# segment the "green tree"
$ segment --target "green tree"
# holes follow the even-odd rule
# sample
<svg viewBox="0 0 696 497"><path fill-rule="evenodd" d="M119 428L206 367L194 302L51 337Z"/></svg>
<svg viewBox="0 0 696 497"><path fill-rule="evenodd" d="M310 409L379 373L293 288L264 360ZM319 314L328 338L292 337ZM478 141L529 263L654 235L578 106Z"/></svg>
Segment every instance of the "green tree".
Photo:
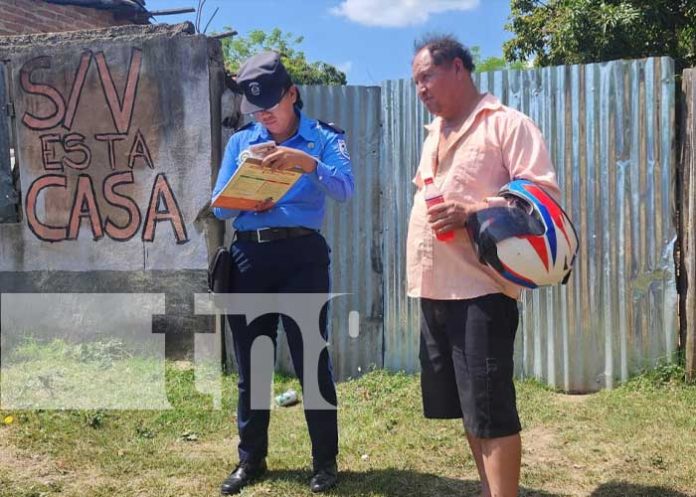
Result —
<svg viewBox="0 0 696 497"><path fill-rule="evenodd" d="M537 0L511 0L511 22L505 27L516 36L504 44L505 59L523 61L534 59L535 64L540 66L594 62L625 58L642 58L650 56L670 56L675 59L678 69L696 65L696 0L548 0L544 2Z"/></svg>
<svg viewBox="0 0 696 497"><path fill-rule="evenodd" d="M483 59L481 55L481 51L479 46L472 46L470 49L475 66L475 72L484 72L510 69L515 70L526 69L526 64L521 61L507 62L504 58L492 56Z"/></svg>
<svg viewBox="0 0 696 497"><path fill-rule="evenodd" d="M295 37L292 33L283 33L279 28L275 28L269 33L259 30L253 30L245 37L236 37L223 39L222 43L226 69L235 74L243 61L254 54L267 50L273 50L281 54L281 59L288 71L295 84L346 85L346 74L326 62L308 62L304 53L296 48L304 41L302 36ZM228 31L232 28L224 28Z"/></svg>

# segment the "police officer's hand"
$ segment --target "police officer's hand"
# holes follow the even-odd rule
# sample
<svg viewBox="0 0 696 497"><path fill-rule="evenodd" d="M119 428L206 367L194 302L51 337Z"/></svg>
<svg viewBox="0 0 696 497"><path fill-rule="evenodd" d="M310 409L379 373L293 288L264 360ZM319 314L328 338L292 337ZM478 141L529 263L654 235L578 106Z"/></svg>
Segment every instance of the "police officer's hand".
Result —
<svg viewBox="0 0 696 497"><path fill-rule="evenodd" d="M488 206L485 202L471 203L464 203L456 201L447 201L430 207L427 212L429 221L434 231L439 233L443 233L457 229L465 228L467 219L471 213L487 208Z"/></svg>
<svg viewBox="0 0 696 497"><path fill-rule="evenodd" d="M316 161L314 157L300 150L282 146L278 146L274 152L266 156L262 161L262 165L277 170L301 169L305 173L312 173L316 168Z"/></svg>
<svg viewBox="0 0 696 497"><path fill-rule="evenodd" d="M270 210L275 204L275 203L272 198L270 198L270 197L266 199L257 203L255 207L255 211L258 212L264 212L262 211Z"/></svg>

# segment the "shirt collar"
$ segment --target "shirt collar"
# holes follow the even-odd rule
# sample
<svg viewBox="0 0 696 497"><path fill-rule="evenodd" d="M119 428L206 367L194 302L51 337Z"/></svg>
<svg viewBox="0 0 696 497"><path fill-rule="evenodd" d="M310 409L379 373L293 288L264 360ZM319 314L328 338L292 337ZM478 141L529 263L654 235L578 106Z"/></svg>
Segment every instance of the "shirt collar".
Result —
<svg viewBox="0 0 696 497"><path fill-rule="evenodd" d="M497 110L503 106L499 99L486 91L470 115L463 124L462 128L468 127L468 123L472 122L478 115L485 110ZM438 116L433 119L430 123L423 125L428 132L439 131L442 125L442 118Z"/></svg>
<svg viewBox="0 0 696 497"><path fill-rule="evenodd" d="M318 123L314 120L309 118L306 114L299 110L297 110L298 115L300 120L298 129L297 134L303 138L307 141L314 141L316 138L316 130Z"/></svg>
<svg viewBox="0 0 696 497"><path fill-rule="evenodd" d="M250 143L258 143L270 140L271 138L269 133L267 129L260 123L256 122L252 130L252 133L249 140Z"/></svg>

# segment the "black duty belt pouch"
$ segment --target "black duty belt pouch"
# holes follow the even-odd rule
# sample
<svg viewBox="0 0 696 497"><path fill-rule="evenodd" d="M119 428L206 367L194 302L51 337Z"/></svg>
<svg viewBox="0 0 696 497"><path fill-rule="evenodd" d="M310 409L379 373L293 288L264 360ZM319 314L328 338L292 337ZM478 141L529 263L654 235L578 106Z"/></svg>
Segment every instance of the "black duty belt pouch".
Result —
<svg viewBox="0 0 696 497"><path fill-rule="evenodd" d="M208 270L208 283L209 291L215 293L228 293L231 289L231 277L232 273L231 262L231 257L227 248L220 246L217 250L210 262Z"/></svg>

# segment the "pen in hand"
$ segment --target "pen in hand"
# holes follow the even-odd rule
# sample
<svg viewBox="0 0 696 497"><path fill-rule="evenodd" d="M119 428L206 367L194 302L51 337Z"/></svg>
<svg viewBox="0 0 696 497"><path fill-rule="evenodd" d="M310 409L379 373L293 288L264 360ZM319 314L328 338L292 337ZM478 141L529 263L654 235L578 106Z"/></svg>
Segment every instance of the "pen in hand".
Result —
<svg viewBox="0 0 696 497"><path fill-rule="evenodd" d="M306 173L312 173L316 168L316 159L303 151L287 147L279 146L276 150L265 157L262 161L262 166L270 167L275 170L297 170Z"/></svg>

